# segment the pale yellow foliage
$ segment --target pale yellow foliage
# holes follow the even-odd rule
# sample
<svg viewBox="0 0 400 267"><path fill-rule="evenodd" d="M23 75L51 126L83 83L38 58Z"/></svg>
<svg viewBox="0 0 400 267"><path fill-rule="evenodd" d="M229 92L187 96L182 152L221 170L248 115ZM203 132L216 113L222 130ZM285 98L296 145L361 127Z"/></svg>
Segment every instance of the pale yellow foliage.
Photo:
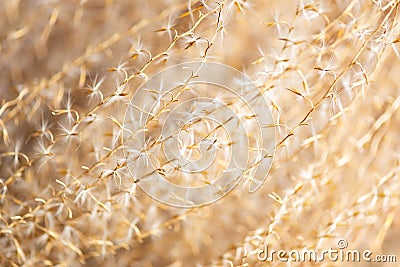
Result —
<svg viewBox="0 0 400 267"><path fill-rule="evenodd" d="M336 246L338 239L345 239L351 249L369 249L376 254L399 254L400 224L400 99L399 95L400 47L399 0L339 0L335 1L291 0L180 1L170 0L53 0L1 0L0 9L0 266L197 266L266 266L257 257L258 250L267 244L274 249L326 249ZM145 79L168 66L191 61L220 62L236 68L247 74L270 101L277 134L275 158L268 179L257 193L249 194L243 182L227 196L212 205L190 209L179 209L160 204L143 193L129 172L124 154L123 122L127 105L134 92ZM146 130L156 136L158 123L150 122ZM341 266L346 263L326 261L318 264ZM291 263L295 266L314 265L307 263ZM287 265L276 260L271 265Z"/></svg>

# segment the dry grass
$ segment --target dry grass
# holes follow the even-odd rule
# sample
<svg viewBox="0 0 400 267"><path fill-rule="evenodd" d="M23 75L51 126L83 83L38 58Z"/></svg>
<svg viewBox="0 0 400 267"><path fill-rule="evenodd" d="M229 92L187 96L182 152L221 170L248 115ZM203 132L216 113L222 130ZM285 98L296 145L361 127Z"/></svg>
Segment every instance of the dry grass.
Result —
<svg viewBox="0 0 400 267"><path fill-rule="evenodd" d="M3 0L0 5L0 263L5 266L81 266L196 266L265 266L257 258L258 249L266 243L274 249L324 249L336 246L337 239L346 238L350 248L369 249L376 253L394 254L399 252L400 224L400 111L398 76L400 72L400 46L399 2L386 0L338 1L264 1L161 1L65 0L55 1ZM255 194L248 194L245 186L241 185L220 201L205 207L189 209L174 208L160 204L143 193L129 174L122 135L125 110L134 92L145 79L168 66L189 61L216 61L235 67L250 76L265 96L269 97L277 131L276 154L267 182ZM344 265L328 261L324 265ZM293 263L293 265L313 265L309 263Z"/></svg>

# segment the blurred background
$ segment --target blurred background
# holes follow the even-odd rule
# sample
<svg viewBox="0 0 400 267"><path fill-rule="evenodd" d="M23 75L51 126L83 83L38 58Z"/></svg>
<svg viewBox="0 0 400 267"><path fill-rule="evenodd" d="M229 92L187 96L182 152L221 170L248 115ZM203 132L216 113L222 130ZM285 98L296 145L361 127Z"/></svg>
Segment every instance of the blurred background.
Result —
<svg viewBox="0 0 400 267"><path fill-rule="evenodd" d="M337 248L338 239L346 239L349 249L369 249L375 254L396 254L399 262L400 214L399 208L400 104L398 77L400 70L400 48L399 1L379 0L347 1L265 0L205 1L79 0L2 0L0 7L0 265L6 266L266 266L256 256L265 246L277 250ZM262 188L251 195L243 182L223 199L211 205L189 209L174 208L159 203L142 192L128 170L121 133L127 104L140 85L152 75L174 64L193 61L220 62L236 68L249 76L268 100L275 121L276 149L272 168ZM327 260L317 265L340 266L346 263ZM293 266L316 265L312 262L292 262ZM276 260L267 264L274 266L288 265ZM359 266L369 266L365 261Z"/></svg>

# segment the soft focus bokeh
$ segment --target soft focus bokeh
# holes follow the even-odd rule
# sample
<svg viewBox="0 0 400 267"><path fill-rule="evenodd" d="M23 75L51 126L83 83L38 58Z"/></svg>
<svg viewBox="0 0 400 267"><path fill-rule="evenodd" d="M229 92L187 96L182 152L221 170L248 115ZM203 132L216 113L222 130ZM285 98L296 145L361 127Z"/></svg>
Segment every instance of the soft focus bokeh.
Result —
<svg viewBox="0 0 400 267"><path fill-rule="evenodd" d="M346 239L349 249L371 250L374 254L397 254L397 265L400 261L400 91L399 84L400 62L400 36L399 1L379 0L326 1L288 0L186 1L164 0L1 0L0 9L0 266L253 266L288 266L277 260L265 264L257 258L258 251L266 246L278 250L337 248L338 239ZM248 184L242 183L227 196L212 205L189 209L174 208L161 204L144 194L128 171L122 135L125 112L133 93L151 75L173 64L192 61L219 62L234 67L248 75L269 100L277 134L275 156L271 171L263 187L253 194L248 193ZM293 262L290 266L356 266L379 266L372 263L326 262ZM147 131L156 131L150 124Z"/></svg>

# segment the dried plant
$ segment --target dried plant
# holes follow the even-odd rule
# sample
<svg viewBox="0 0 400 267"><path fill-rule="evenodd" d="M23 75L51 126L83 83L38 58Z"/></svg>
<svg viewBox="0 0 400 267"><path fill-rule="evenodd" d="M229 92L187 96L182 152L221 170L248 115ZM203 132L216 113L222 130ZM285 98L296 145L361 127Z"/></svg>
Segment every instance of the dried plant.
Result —
<svg viewBox="0 0 400 267"><path fill-rule="evenodd" d="M325 249L335 246L338 239L345 239L352 249L371 249L375 253L395 254L399 251L400 225L400 156L400 101L397 75L400 71L400 47L399 0L284 1L244 0L193 1L65 0L53 1L3 0L0 6L0 264L6 266L111 266L266 266L256 256L265 243L275 249ZM175 174L176 168L163 168L168 164L161 154L149 157L146 153L157 145L165 145L166 139L160 139L159 122L186 89L184 80L180 91L170 99L155 89L140 103L133 102L131 106L140 107L153 98L162 99L165 105L145 123L143 130L149 137L135 150L131 150L126 135L125 113L133 96L150 77L169 66L194 61L223 63L241 71L253 80L259 91L258 98L267 97L274 121L271 126L276 132L275 156L267 182L253 194L248 194L248 183L255 177L251 167L244 172L244 182L222 199L210 205L183 209L162 204L144 193L130 165L135 160L160 164L159 175ZM196 157L196 146L189 143L194 133L200 132L204 138L219 135L217 127L210 124L201 125L181 140L187 148L182 151ZM176 176L182 182L193 179L200 184L213 184L209 176L219 171L219 167L195 176ZM232 144L211 139L210 144L224 151ZM219 100L225 97L205 88L204 94ZM326 261L320 264L342 266L343 262ZM313 265L308 262L291 265ZM193 97L202 97L200 90ZM275 261L271 265L287 264ZM227 167L222 159L219 166Z"/></svg>

